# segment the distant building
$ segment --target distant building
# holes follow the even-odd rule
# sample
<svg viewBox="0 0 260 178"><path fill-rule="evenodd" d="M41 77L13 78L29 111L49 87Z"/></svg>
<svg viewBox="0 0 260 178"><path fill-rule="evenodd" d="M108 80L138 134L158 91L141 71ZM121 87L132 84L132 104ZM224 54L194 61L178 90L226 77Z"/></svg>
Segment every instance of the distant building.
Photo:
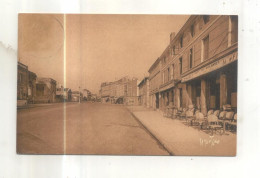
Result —
<svg viewBox="0 0 260 178"><path fill-rule="evenodd" d="M81 92L77 91L72 91L71 97L71 101L74 102L78 102L83 100L83 94Z"/></svg>
<svg viewBox="0 0 260 178"><path fill-rule="evenodd" d="M135 105L136 104L138 103L138 99L137 95L138 91L137 84L137 79L135 78L130 79L129 77L125 77L113 82L105 82L101 84L100 94L101 98L101 101L104 102L117 103L119 100L125 103L126 104L131 103L127 101L134 101Z"/></svg>
<svg viewBox="0 0 260 178"><path fill-rule="evenodd" d="M36 93L36 87L37 75L34 73L30 71L28 71L29 80L28 81L28 102L31 103L35 103Z"/></svg>
<svg viewBox="0 0 260 178"><path fill-rule="evenodd" d="M55 102L56 96L56 81L50 78L39 78L37 79L36 88L36 97L35 102L38 103L51 103Z"/></svg>
<svg viewBox="0 0 260 178"><path fill-rule="evenodd" d="M84 100L88 101L91 100L91 92L87 89L83 89L82 93L83 95L83 100Z"/></svg>
<svg viewBox="0 0 260 178"><path fill-rule="evenodd" d="M71 101L71 93L72 95L71 89L67 88L65 88L61 85L59 85L58 87L57 85L56 92L56 101L59 102L66 102Z"/></svg>
<svg viewBox="0 0 260 178"><path fill-rule="evenodd" d="M25 65L19 62L18 61L17 76L17 106L27 105L28 95L28 86L29 82L28 79L28 75L29 71L28 70L28 66Z"/></svg>
<svg viewBox="0 0 260 178"><path fill-rule="evenodd" d="M18 61L17 78L17 106L23 106L28 104L29 103L33 103L35 102L36 92L36 85L37 75L34 73L28 70L28 66L25 65L19 62Z"/></svg>
<svg viewBox="0 0 260 178"><path fill-rule="evenodd" d="M149 93L149 81L148 77L144 77L144 79L138 84L139 92L139 103L144 106L149 107L149 96L150 98Z"/></svg>

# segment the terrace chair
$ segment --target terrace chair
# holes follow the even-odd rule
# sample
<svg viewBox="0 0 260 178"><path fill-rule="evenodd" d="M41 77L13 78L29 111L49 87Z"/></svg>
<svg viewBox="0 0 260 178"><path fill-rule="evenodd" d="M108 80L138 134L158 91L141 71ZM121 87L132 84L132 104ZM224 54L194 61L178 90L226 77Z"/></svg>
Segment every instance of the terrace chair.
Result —
<svg viewBox="0 0 260 178"><path fill-rule="evenodd" d="M212 113L216 116L219 117L220 110L216 110Z"/></svg>
<svg viewBox="0 0 260 178"><path fill-rule="evenodd" d="M189 110L187 108L183 108L183 110L180 115L179 118L182 119L180 120L185 119L187 110Z"/></svg>
<svg viewBox="0 0 260 178"><path fill-rule="evenodd" d="M222 125L224 122L225 116L227 112L228 111L221 111L218 117L219 119L219 121Z"/></svg>
<svg viewBox="0 0 260 178"><path fill-rule="evenodd" d="M194 111L195 111L194 105L190 105L189 104L188 109L186 112L186 116L185 120L186 118L186 123L188 123L188 121L192 123L191 121L195 119Z"/></svg>
<svg viewBox="0 0 260 178"><path fill-rule="evenodd" d="M198 111L197 113L196 111L195 118L193 121L190 121L194 123L190 123L193 125L195 124L199 125L199 126L201 130L204 123L205 125L206 121L206 120L204 116L201 112Z"/></svg>
<svg viewBox="0 0 260 178"><path fill-rule="evenodd" d="M180 118L180 116L183 110L183 108L179 107L181 108L177 109L177 111L175 115L176 118Z"/></svg>
<svg viewBox="0 0 260 178"><path fill-rule="evenodd" d="M231 129L232 127L236 129L233 130L236 130L237 124L237 113L233 115L233 119L227 122L227 123L230 127Z"/></svg>
<svg viewBox="0 0 260 178"><path fill-rule="evenodd" d="M213 135L213 131L215 131L216 134L217 130L223 130L224 133L223 127L220 123L218 118L217 116L213 114L214 115L210 115L207 119L208 123L208 127L211 131L211 135Z"/></svg>
<svg viewBox="0 0 260 178"><path fill-rule="evenodd" d="M211 111L210 109L207 113L207 116L204 117L207 117L215 112L211 109Z"/></svg>

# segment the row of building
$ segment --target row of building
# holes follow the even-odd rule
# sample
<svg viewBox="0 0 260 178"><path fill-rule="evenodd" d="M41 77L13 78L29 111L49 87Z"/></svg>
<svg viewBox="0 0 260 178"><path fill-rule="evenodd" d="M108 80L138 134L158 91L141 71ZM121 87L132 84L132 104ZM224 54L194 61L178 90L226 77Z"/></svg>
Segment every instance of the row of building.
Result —
<svg viewBox="0 0 260 178"><path fill-rule="evenodd" d="M19 62L18 61L17 92L17 106L21 106L25 105L29 103L42 103L65 102L71 101L88 100L97 100L97 95L93 94L88 90L86 89L81 90L83 91L73 91L69 88L65 88L61 85L58 84L57 81L51 78L47 78L37 77L37 75L29 70L27 66Z"/></svg>
<svg viewBox="0 0 260 178"><path fill-rule="evenodd" d="M138 83L138 79L136 78L131 78L127 76L113 82L105 82L101 84L100 94L102 103L114 103L130 105L137 105L138 103L138 89L137 85Z"/></svg>
<svg viewBox="0 0 260 178"><path fill-rule="evenodd" d="M169 106L177 108L185 108L191 105L200 110L205 115L209 109L221 109L223 105L230 104L235 111L237 107L237 84L238 38L238 16L218 15L192 15L185 23L177 34L171 32L169 43L158 59L156 59L149 69L149 76L144 78L139 84L139 96L141 104L155 109L164 110Z"/></svg>

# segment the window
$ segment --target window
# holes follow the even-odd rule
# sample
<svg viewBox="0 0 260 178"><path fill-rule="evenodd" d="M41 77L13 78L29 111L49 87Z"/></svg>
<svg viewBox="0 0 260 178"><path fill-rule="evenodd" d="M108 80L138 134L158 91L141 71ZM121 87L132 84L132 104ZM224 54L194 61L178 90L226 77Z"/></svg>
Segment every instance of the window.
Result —
<svg viewBox="0 0 260 178"><path fill-rule="evenodd" d="M208 59L209 55L209 36L205 37L202 41L202 58L201 56L202 61L204 61Z"/></svg>
<svg viewBox="0 0 260 178"><path fill-rule="evenodd" d="M194 37L194 24L192 24L190 29L191 37Z"/></svg>
<svg viewBox="0 0 260 178"><path fill-rule="evenodd" d="M172 80L174 77L174 64L172 64L171 77Z"/></svg>
<svg viewBox="0 0 260 178"><path fill-rule="evenodd" d="M183 34L180 38L180 48L184 47L183 46Z"/></svg>
<svg viewBox="0 0 260 178"><path fill-rule="evenodd" d="M175 46L173 46L172 49L172 56L176 55L175 54Z"/></svg>
<svg viewBox="0 0 260 178"><path fill-rule="evenodd" d="M166 73L162 72L162 84L164 84L165 78L164 74Z"/></svg>
<svg viewBox="0 0 260 178"><path fill-rule="evenodd" d="M19 75L19 79L18 79L20 84L21 83L24 81L22 81L23 79L23 76L20 72Z"/></svg>
<svg viewBox="0 0 260 178"><path fill-rule="evenodd" d="M44 85L42 84L37 84L36 86L37 96L44 96Z"/></svg>
<svg viewBox="0 0 260 178"><path fill-rule="evenodd" d="M232 15L233 16L229 16L229 26L228 41L228 46L230 46L236 42L238 41L238 16Z"/></svg>
<svg viewBox="0 0 260 178"><path fill-rule="evenodd" d="M163 64L167 63L166 62L166 57L164 57L163 60Z"/></svg>
<svg viewBox="0 0 260 178"><path fill-rule="evenodd" d="M168 66L167 73L168 77L168 81L170 81L170 68Z"/></svg>
<svg viewBox="0 0 260 178"><path fill-rule="evenodd" d="M189 54L189 67L192 68L193 62L193 49L191 47Z"/></svg>
<svg viewBox="0 0 260 178"><path fill-rule="evenodd" d="M182 74L182 58L183 57L179 58L179 64L180 70L180 74Z"/></svg>
<svg viewBox="0 0 260 178"><path fill-rule="evenodd" d="M205 25L206 24L209 22L209 15L203 15L203 19Z"/></svg>

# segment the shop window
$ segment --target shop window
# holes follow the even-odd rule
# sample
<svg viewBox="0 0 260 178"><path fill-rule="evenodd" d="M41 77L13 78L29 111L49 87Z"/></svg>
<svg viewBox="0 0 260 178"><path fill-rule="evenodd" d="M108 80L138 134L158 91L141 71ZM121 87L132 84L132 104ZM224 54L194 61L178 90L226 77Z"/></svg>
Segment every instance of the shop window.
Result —
<svg viewBox="0 0 260 178"><path fill-rule="evenodd" d="M182 73L182 57L180 57L179 60L179 65L180 69L179 70L181 75Z"/></svg>
<svg viewBox="0 0 260 178"><path fill-rule="evenodd" d="M179 89L180 93L180 106L181 108L183 104L182 101L182 97L183 99L182 94L183 96L182 92L182 88Z"/></svg>
<svg viewBox="0 0 260 178"><path fill-rule="evenodd" d="M209 55L209 36L206 36L202 41L202 55L201 59L203 59L200 61L204 61L208 59Z"/></svg>
<svg viewBox="0 0 260 178"><path fill-rule="evenodd" d="M194 24L192 24L190 28L191 37L194 37L194 33L195 35L194 30Z"/></svg>
<svg viewBox="0 0 260 178"><path fill-rule="evenodd" d="M190 70L193 66L193 49L191 48L189 52L189 64Z"/></svg>

